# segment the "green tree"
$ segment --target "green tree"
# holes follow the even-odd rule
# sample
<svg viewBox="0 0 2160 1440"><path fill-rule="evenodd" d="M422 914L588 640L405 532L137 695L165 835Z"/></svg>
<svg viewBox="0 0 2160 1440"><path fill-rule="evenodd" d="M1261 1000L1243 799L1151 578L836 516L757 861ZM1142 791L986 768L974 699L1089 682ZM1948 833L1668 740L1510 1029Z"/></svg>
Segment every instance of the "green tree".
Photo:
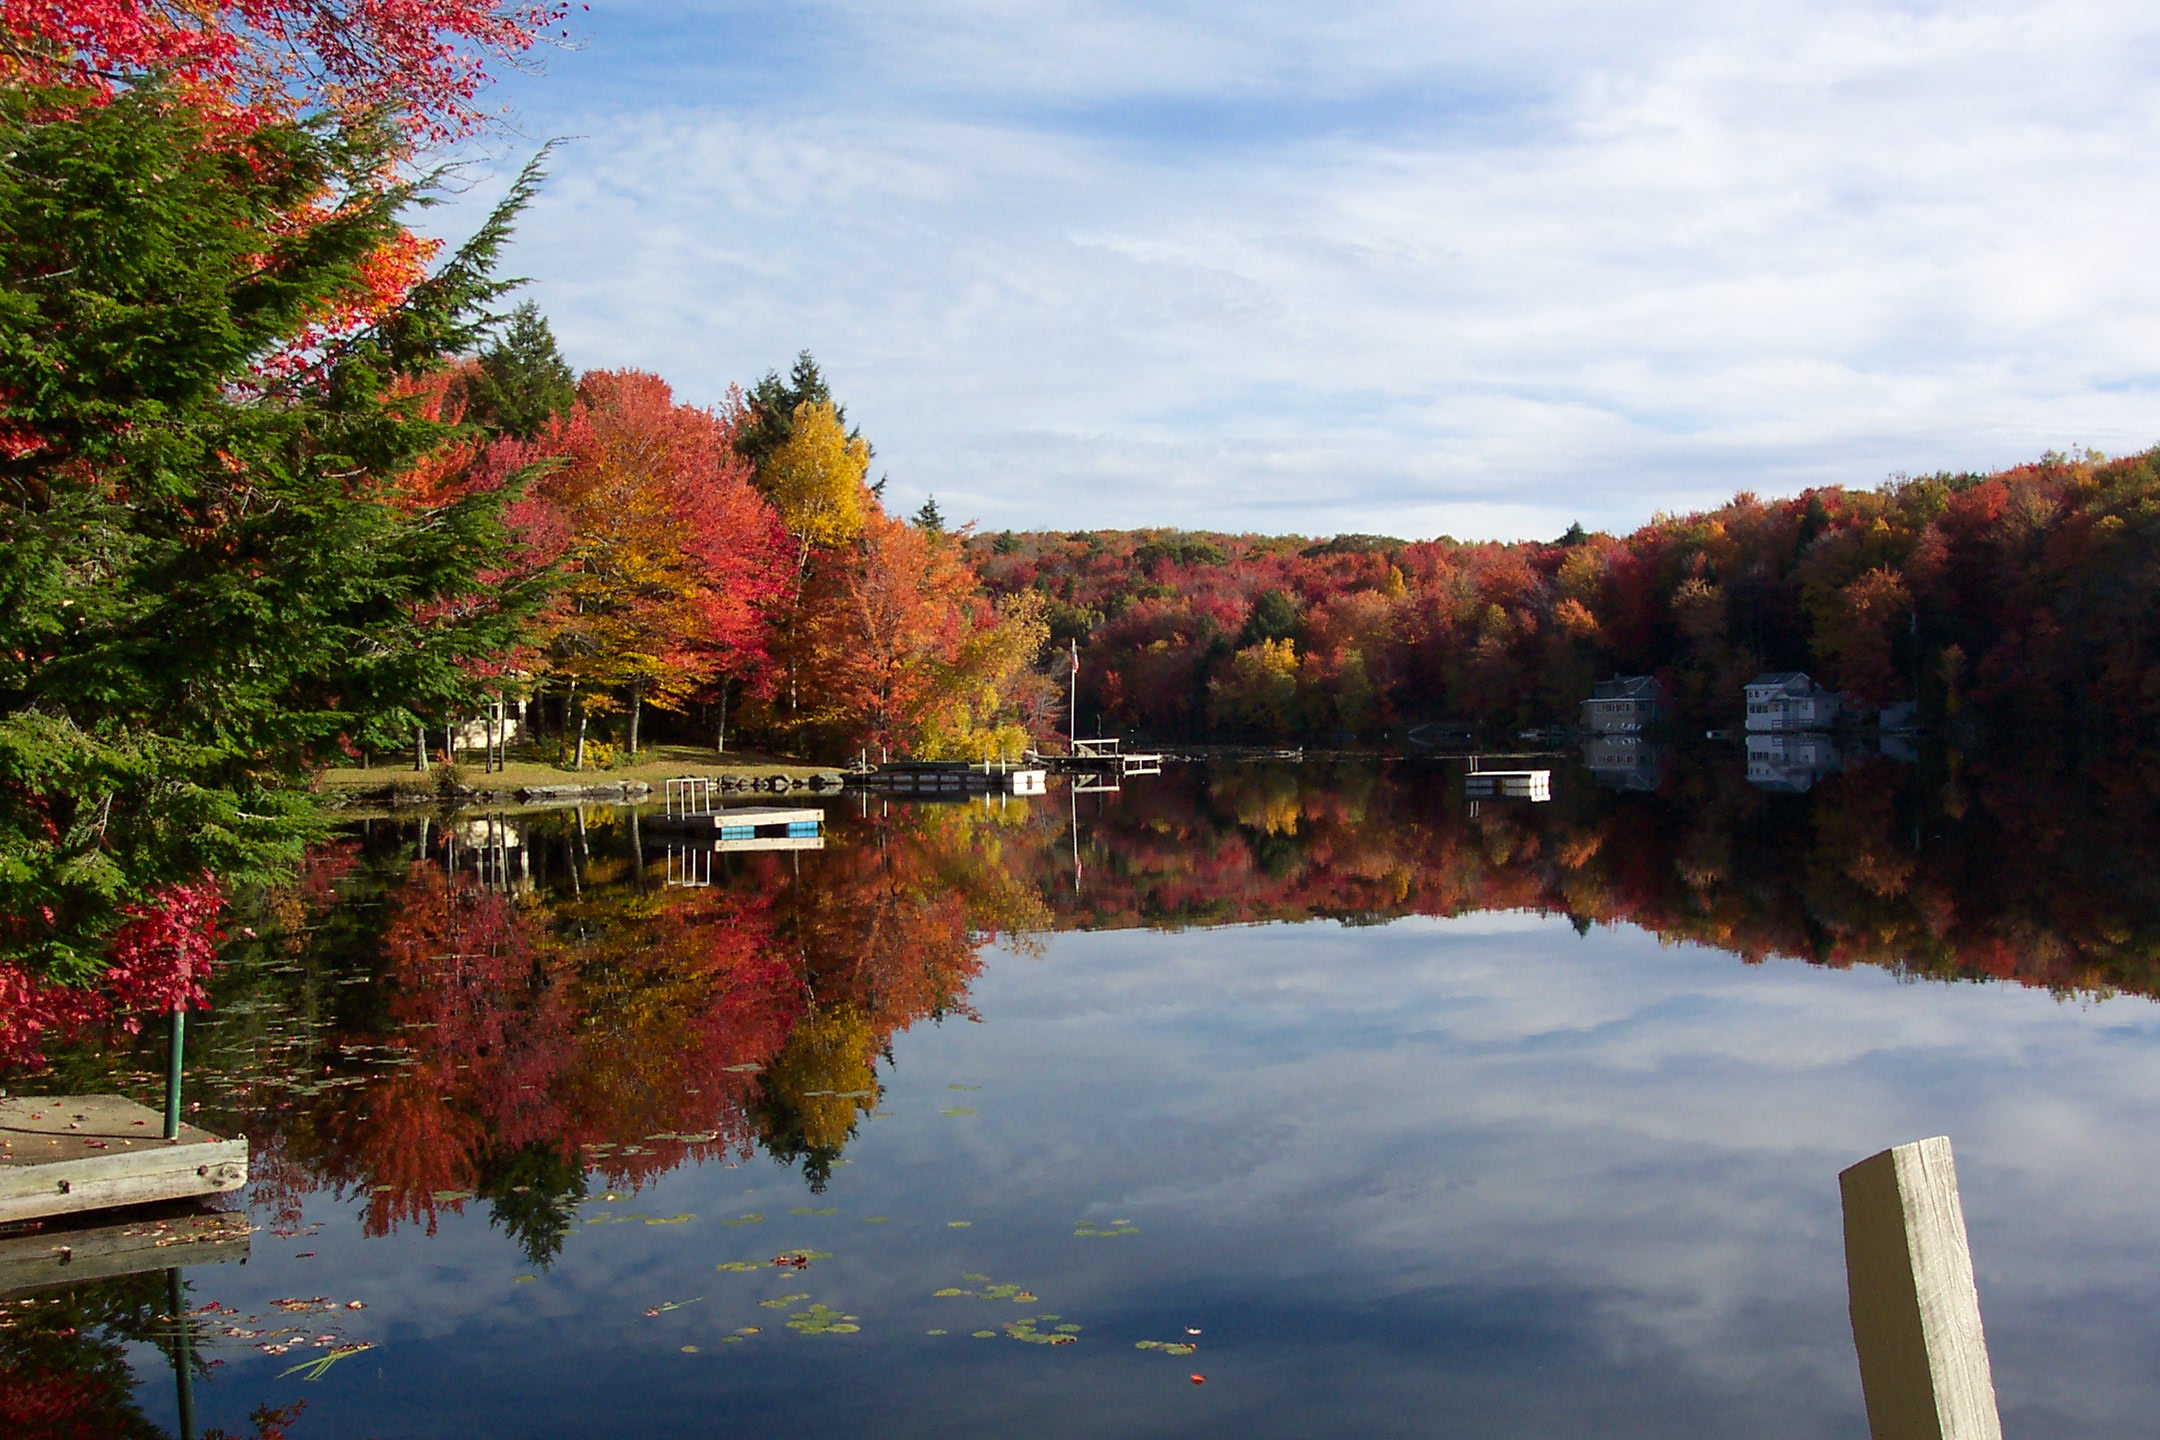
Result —
<svg viewBox="0 0 2160 1440"><path fill-rule="evenodd" d="M576 376L561 354L550 326L535 304L527 300L512 312L505 330L480 356L481 382L474 387L475 409L492 427L525 440L533 439L553 417L567 412L576 399Z"/></svg>
<svg viewBox="0 0 2160 1440"><path fill-rule="evenodd" d="M326 322L366 304L371 264L410 240L397 216L417 193L379 183L397 146L391 133L363 125L268 125L240 137L214 130L173 94L146 83L97 106L70 92L0 91L0 98L0 524L0 959L69 982L95 978L124 907L208 871L235 882L276 873L317 828L305 781L360 734L403 734L468 691L467 662L506 644L531 596L479 584L506 549L499 516L515 485L415 509L397 492L398 477L455 433L390 396L397 381L423 374L479 339L482 307L503 291L488 269L538 178L532 167L473 240L368 327L326 340Z"/></svg>
<svg viewBox="0 0 2160 1440"><path fill-rule="evenodd" d="M942 534L945 528L944 518L936 503L934 495L930 495L913 518L913 523L919 528L931 534Z"/></svg>
<svg viewBox="0 0 2160 1440"><path fill-rule="evenodd" d="M1271 588L1262 592L1255 600L1237 642L1241 649L1268 640L1288 640L1299 636L1302 622L1302 614L1295 598L1279 588Z"/></svg>
<svg viewBox="0 0 2160 1440"><path fill-rule="evenodd" d="M739 453L762 471L769 457L791 439L798 409L805 405L830 407L836 420L850 441L861 439L859 430L847 429L844 407L834 404L830 388L809 350L800 352L785 380L772 370L756 383L744 400L745 415L735 442Z"/></svg>

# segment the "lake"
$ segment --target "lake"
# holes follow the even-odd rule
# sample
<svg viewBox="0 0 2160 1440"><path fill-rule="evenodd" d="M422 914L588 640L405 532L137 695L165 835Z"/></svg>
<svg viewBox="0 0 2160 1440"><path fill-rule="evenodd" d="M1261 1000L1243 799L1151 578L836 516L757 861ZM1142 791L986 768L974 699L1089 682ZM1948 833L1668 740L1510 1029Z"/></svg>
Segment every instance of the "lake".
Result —
<svg viewBox="0 0 2160 1440"><path fill-rule="evenodd" d="M1715 747L1591 769L1560 760L1549 803L1467 796L1459 763L1181 765L1115 793L906 804L852 795L832 803L822 850L696 855L629 810L355 820L298 883L237 912L215 1011L196 1020L188 1075L199 1123L251 1139L247 1258L183 1266L196 1429L258 1434L257 1409L306 1405L270 1427L296 1438L740 1434L873 1436L1855 1436L1867 1433L1845 1301L1838 1171L1889 1144L1952 1137L2006 1432L2105 1437L2146 1429L2160 1399L2160 974L2150 780L1928 755L1777 776ZM18 1433L179 1434L167 1279L158 1271L43 1290L0 1306L0 1412ZM161 1040L68 1053L12 1092L159 1094Z"/></svg>

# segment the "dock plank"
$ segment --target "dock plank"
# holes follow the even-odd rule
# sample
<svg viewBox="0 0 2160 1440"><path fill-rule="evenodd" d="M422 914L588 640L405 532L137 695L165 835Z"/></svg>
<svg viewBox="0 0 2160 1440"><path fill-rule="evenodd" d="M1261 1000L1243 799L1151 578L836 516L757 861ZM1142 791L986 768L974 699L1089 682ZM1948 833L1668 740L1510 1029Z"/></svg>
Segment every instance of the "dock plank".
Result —
<svg viewBox="0 0 2160 1440"><path fill-rule="evenodd" d="M35 1219L83 1211L224 1193L246 1184L249 1147L245 1139L225 1139L193 1125L182 1125L178 1139L163 1139L160 1115L118 1094L65 1097L0 1097L0 1221Z"/></svg>

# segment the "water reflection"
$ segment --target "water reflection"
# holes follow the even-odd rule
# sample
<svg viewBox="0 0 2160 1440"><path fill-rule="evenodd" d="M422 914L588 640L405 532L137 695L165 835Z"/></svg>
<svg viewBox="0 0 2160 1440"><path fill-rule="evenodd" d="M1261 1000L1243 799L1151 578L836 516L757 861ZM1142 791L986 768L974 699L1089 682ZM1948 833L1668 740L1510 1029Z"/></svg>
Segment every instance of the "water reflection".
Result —
<svg viewBox="0 0 2160 1440"><path fill-rule="evenodd" d="M206 1026L205 1075L226 1122L246 1130L256 1149L256 1193L296 1215L305 1195L323 1189L366 1194L369 1234L480 1201L537 1264L559 1250L568 1212L593 1186L635 1188L682 1162L765 1153L799 1167L814 1191L877 1103L891 1037L916 1023L969 1015L967 995L987 945L1026 946L1050 932L1334 919L1372 924L1492 910L1564 913L1579 927L1622 922L1724 949L1752 963L1780 955L1827 965L1877 964L1911 977L2003 979L2067 991L2154 993L2153 835L2119 774L2103 788L2074 775L2000 774L1951 761L1931 778L1919 768L1859 755L1825 770L1822 746L1776 762L1805 780L1766 785L1755 736L1737 746L1676 753L1631 745L1623 756L1595 746L1585 770L1557 772L1551 804L1462 801L1467 776L1433 764L1192 766L1115 795L898 805L879 799L836 802L830 849L809 853L692 847L646 835L629 809L369 821L316 857L294 891L271 897L228 973L224 1008Z"/></svg>
<svg viewBox="0 0 2160 1440"><path fill-rule="evenodd" d="M572 1265L575 1233L630 1197L690 1183L714 1205L718 1176L783 1166L795 1199L741 1202L818 1216L872 1136L930 1030L975 1015L995 946L1032 952L1066 932L1160 931L1330 919L1351 926L1509 910L1708 944L1750 962L1788 955L1821 967L1881 966L1902 978L2009 980L2062 993L2154 992L2151 774L2005 771L1938 752L1914 766L1853 754L1801 794L1763 790L1737 743L1555 773L1550 802L1468 804L1461 770L1441 764L1188 766L1119 793L932 805L840 800L823 851L701 853L696 874L630 811L587 810L364 822L314 858L301 885L261 900L236 946L190 1080L208 1123L248 1134L256 1157L251 1204L272 1238L329 1251L345 1206L358 1236L385 1246L451 1240L468 1217L537 1277ZM1174 970L1131 952L1061 984L1054 1013L964 1038L988 1074L1014 1078L1039 1061L1027 1046L1101 1022L1043 1089L1081 1105L1038 1113L1034 1180L1071 1194L1053 1218L1126 1216L1089 1197L1182 1195L1204 1246L1229 1157L1321 1112L1334 1116L1270 1176L1272 1204L1340 1206L1386 1235L1424 1222L1379 1211L1374 1176L1409 1163L1495 1190L1566 1250L1635 1255L1626 1217L1676 1204L1663 1179L1635 1177L1626 1214L1557 1204L1578 1182L1538 1144L1540 1117L1577 1105L1600 1135L1620 1123L1595 1100L1598 1066L1543 1054L1480 1070L1484 1031L1428 1056L1411 1028L1383 1055L1340 1049L1361 1009L1461 1024L1434 996L1492 969L1497 940L1478 940L1438 982L1364 972L1345 933L1315 929L1191 936L1186 1027L1158 1043L1147 1020L1099 1020L1138 994L1168 1006ZM85 1407L127 1408L128 1369L54 1339L77 1312L57 1306L0 1333L7 1375L56 1374L80 1362ZM1566 1022L1588 1035L1626 1011L1641 961L1607 975L1595 997L1558 956L1524 950L1507 1005L1599 1011ZM1465 1335L1522 1301L1518 1261L1475 1265L1476 1286L1417 1301ZM157 1055L81 1052L36 1084L56 1090L129 1089L152 1082ZM1364 1263L1306 1232L1257 1222L1263 1269L1309 1246L1315 1267ZM920 1140L882 1185L927 1193L960 1152ZM1060 1127L1146 1113L1150 1126L1101 1150ZM709 1229L753 1260L817 1236ZM963 1187L917 1204L938 1227L992 1201ZM1434 1209L1469 1255L1495 1245L1470 1208ZM1708 1102L1666 1086L1630 1113L1680 1115ZM973 1125L977 1099L946 1095L927 1123ZM1618 1161L1682 1146L1625 1128ZM141 1337L97 1308L87 1327L124 1348ZM1476 1129L1481 1114L1531 1126L1529 1139ZM663 1226L698 1205L670 1199L644 1222ZM1007 967L1007 1016L1032 970ZM1152 1260L1168 1283L1187 1263L1172 1249ZM1397 929L1386 953L1440 943ZM1356 1137L1397 1114L1377 1150ZM1444 1118L1406 1096L1445 1094ZM1157 1209L1144 1235L1179 1234ZM1101 956L1105 933L1064 954ZM98 1307L94 1286L65 1305Z"/></svg>

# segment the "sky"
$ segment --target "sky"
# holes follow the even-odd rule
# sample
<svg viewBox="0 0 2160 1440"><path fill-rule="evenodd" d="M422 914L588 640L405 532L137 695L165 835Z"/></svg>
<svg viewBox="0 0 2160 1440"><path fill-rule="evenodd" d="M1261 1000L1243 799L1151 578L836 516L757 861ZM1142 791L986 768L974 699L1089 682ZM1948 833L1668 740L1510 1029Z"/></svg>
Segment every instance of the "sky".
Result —
<svg viewBox="0 0 2160 1440"><path fill-rule="evenodd" d="M576 366L647 368L702 405L810 350L873 445L896 509L933 494L947 519L1022 530L1162 526L1274 533L1550 539L1574 521L1618 531L1732 496L2007 465L2082 446L2117 455L2160 444L2160 268L2149 263L2160 139L2160 10L2118 1L1930 4L1333 0L1241 5L1071 0L603 0L571 17L578 43L491 91L506 118L470 168L471 190L429 222L454 235L542 139L568 137L510 255Z"/></svg>

